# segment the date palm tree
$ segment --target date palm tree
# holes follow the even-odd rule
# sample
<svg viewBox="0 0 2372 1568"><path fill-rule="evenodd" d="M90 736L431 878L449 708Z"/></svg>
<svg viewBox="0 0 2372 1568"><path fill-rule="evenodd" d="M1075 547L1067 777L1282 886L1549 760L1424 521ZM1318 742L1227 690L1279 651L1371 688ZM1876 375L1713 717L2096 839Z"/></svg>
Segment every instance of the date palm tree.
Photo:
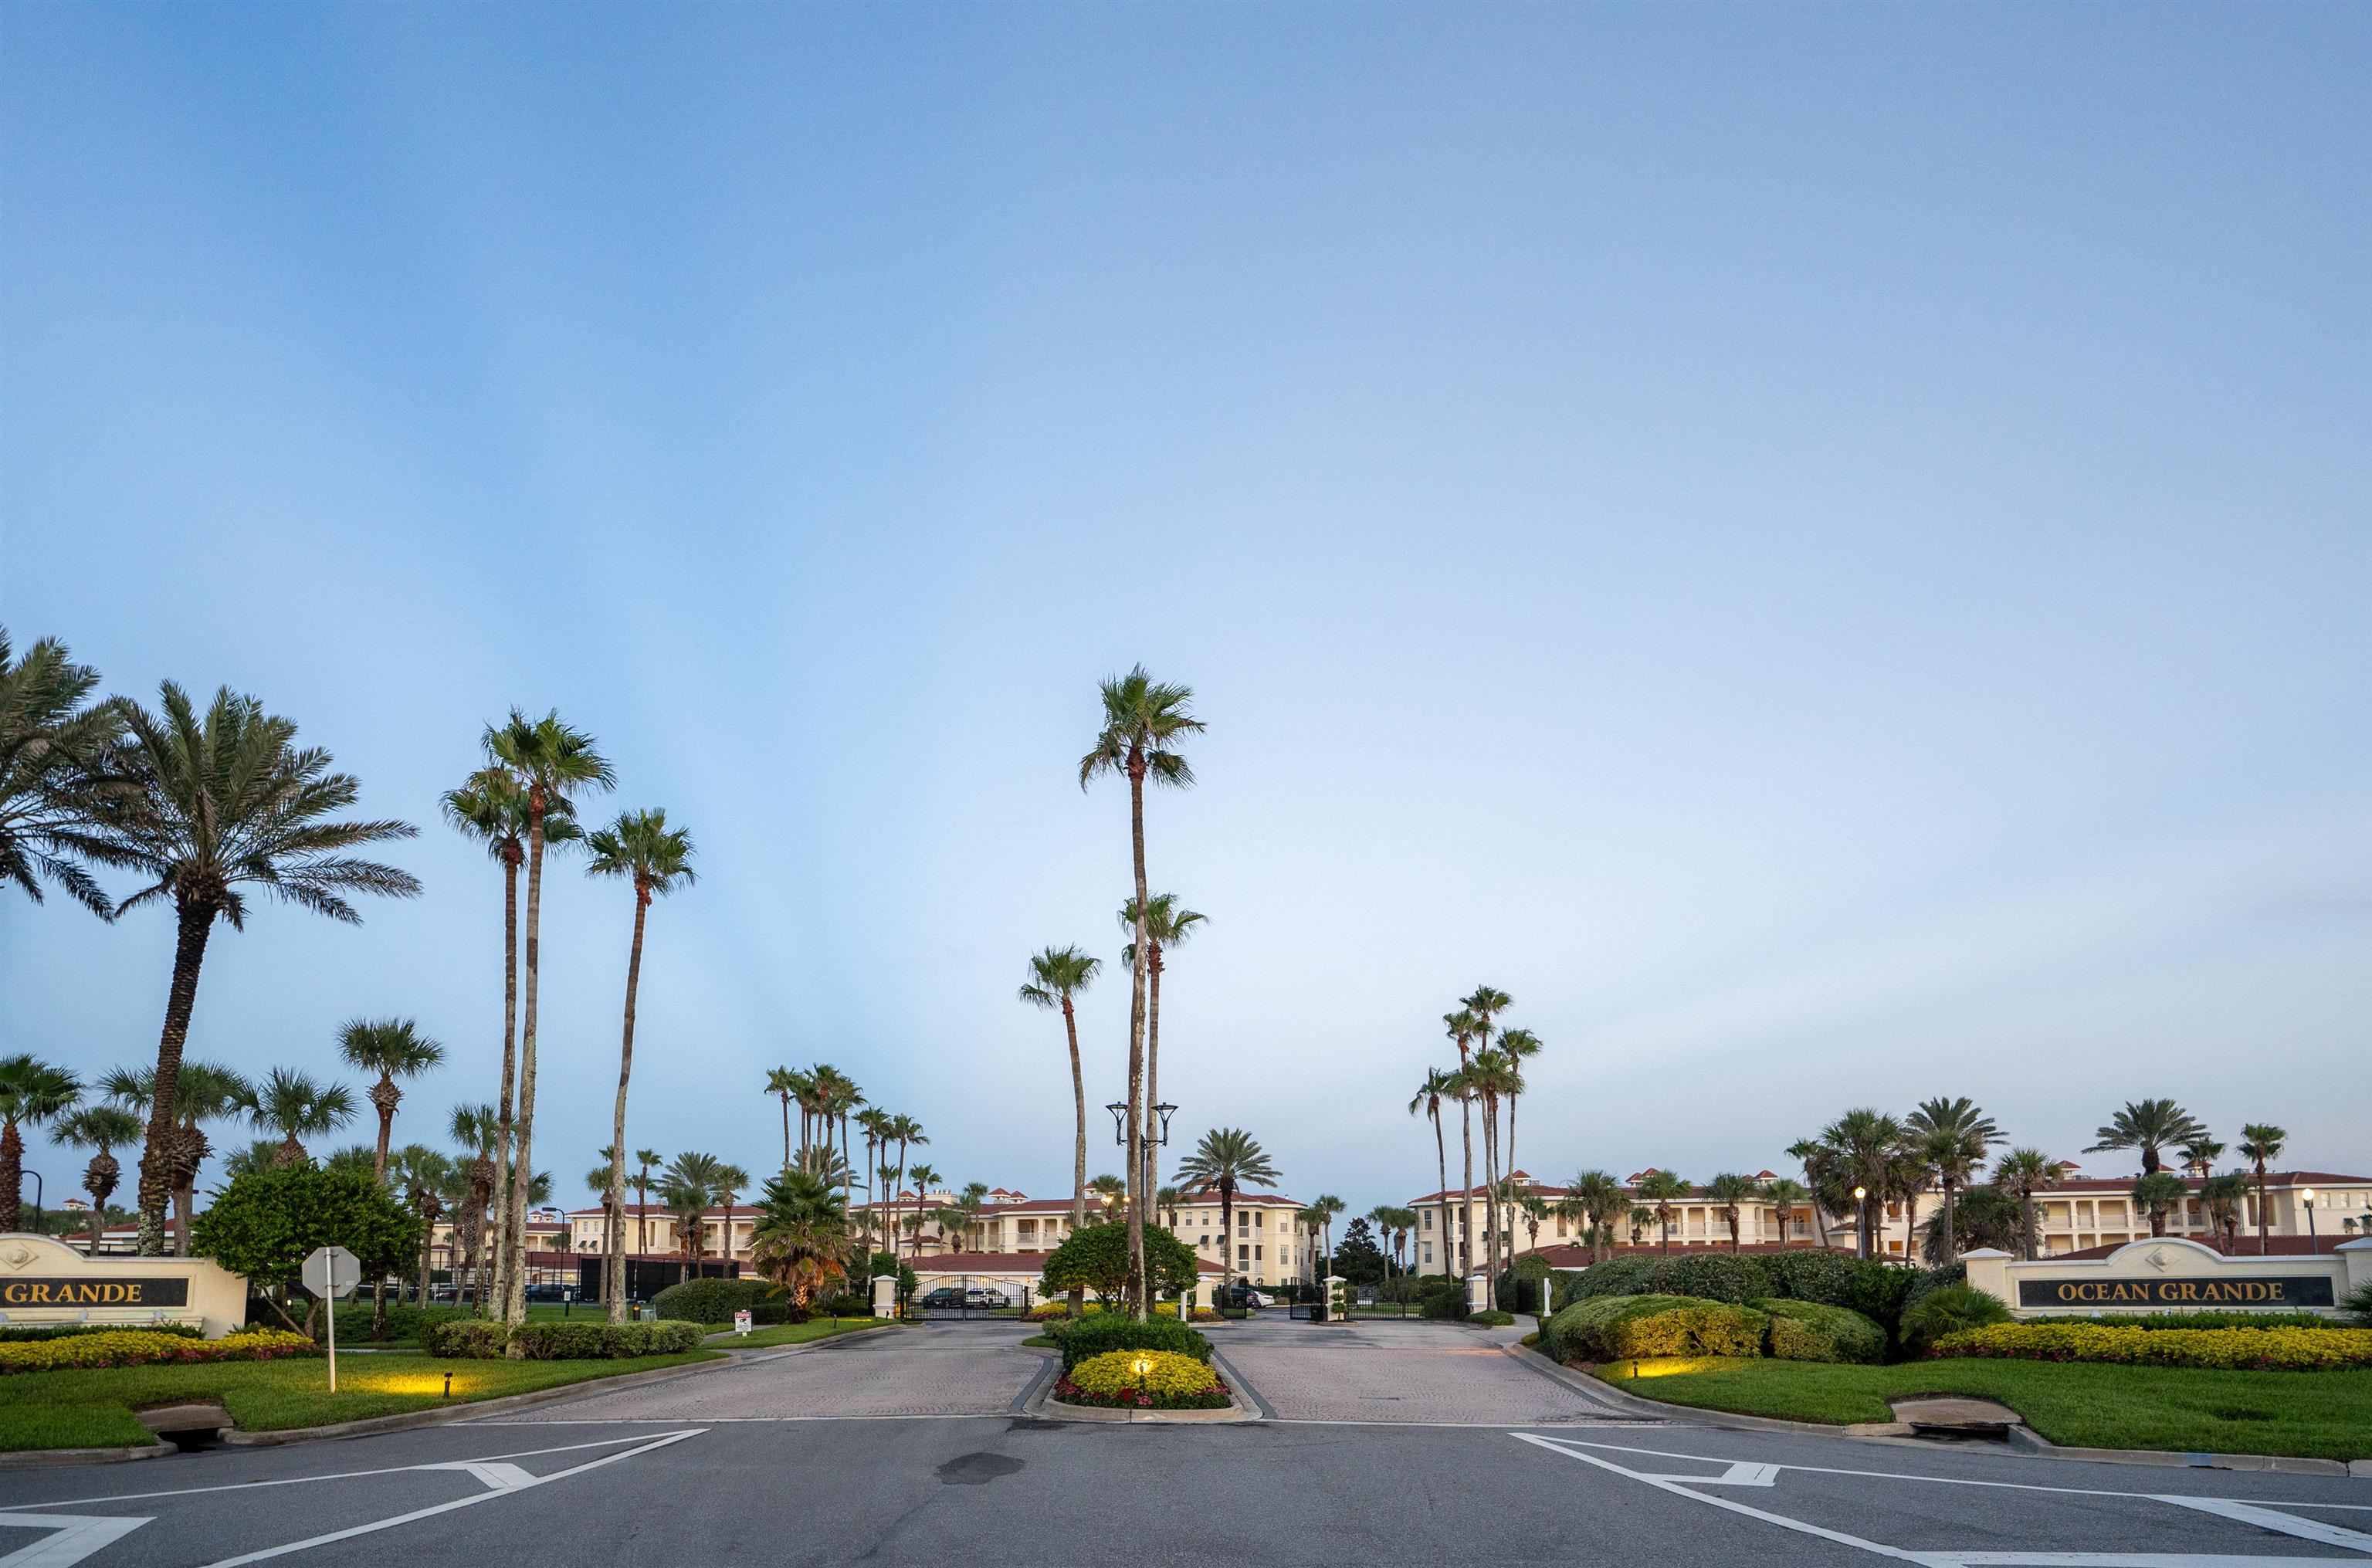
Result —
<svg viewBox="0 0 2372 1568"><path fill-rule="evenodd" d="M245 1109L256 1128L282 1134L273 1163L284 1167L308 1159L302 1139L325 1135L344 1125L356 1112L353 1093L344 1084L320 1085L304 1073L277 1067L253 1087Z"/></svg>
<svg viewBox="0 0 2372 1568"><path fill-rule="evenodd" d="M508 773L514 785L525 795L529 822L518 1060L518 1091L514 1171L532 1171L532 1135L536 1095L541 877L546 849L554 840L549 830L555 800L571 804L581 792L613 788L616 774L589 736L564 723L554 711L535 721L515 708L505 724L489 727L483 740L490 762ZM503 1317L515 1328L525 1323L526 1191L516 1179L506 1200ZM515 1339L505 1353L509 1359L522 1359L525 1348ZM572 809L560 813L574 821Z"/></svg>
<svg viewBox="0 0 2372 1568"><path fill-rule="evenodd" d="M1882 1202L1888 1191L1901 1188L1903 1178L1901 1155L1906 1134L1902 1124L1894 1117L1866 1107L1849 1110L1823 1130L1819 1141L1831 1159L1830 1167L1835 1179L1848 1188L1862 1187L1867 1196L1856 1202L1857 1257L1867 1259L1874 1250L1873 1200Z"/></svg>
<svg viewBox="0 0 2372 1568"><path fill-rule="evenodd" d="M1672 1222L1676 1201L1691 1196L1692 1189L1687 1181L1673 1172L1650 1168L1636 1184L1635 1195L1652 1205L1652 1213L1659 1229L1662 1252L1669 1254Z"/></svg>
<svg viewBox="0 0 2372 1568"><path fill-rule="evenodd" d="M1632 1197L1613 1176L1602 1170L1589 1169L1577 1174L1567 1184L1568 1199L1580 1210L1580 1216L1588 1228L1592 1263L1605 1260L1612 1245L1613 1225L1628 1212Z"/></svg>
<svg viewBox="0 0 2372 1568"><path fill-rule="evenodd" d="M1994 1122L1968 1098L1937 1098L1924 1101L1905 1120L1908 1130L1919 1142L1919 1152L1926 1169L1934 1174L1943 1191L1942 1264L1950 1264L1957 1256L1956 1206L1958 1194L1971 1180L1986 1156L1989 1146L2005 1141Z"/></svg>
<svg viewBox="0 0 2372 1568"><path fill-rule="evenodd" d="M847 1208L842 1194L828 1182L805 1168L790 1168L767 1180L751 1237L752 1259L757 1272L788 1291L795 1313L804 1318L817 1292L828 1283L845 1277L852 1250Z"/></svg>
<svg viewBox="0 0 2372 1568"><path fill-rule="evenodd" d="M2145 1213L2153 1237L2164 1237L2168 1213L2179 1209L2189 1194L2189 1189L2180 1177L2160 1170L2146 1172L2136 1179L2132 1190L2133 1202Z"/></svg>
<svg viewBox="0 0 2372 1568"><path fill-rule="evenodd" d="M1183 738L1205 728L1191 713L1192 694L1189 687L1155 682L1140 664L1126 676L1108 679L1099 686L1103 725L1078 769L1083 793L1098 776L1114 772L1126 778L1129 789L1135 920L1128 1051L1126 1153L1131 1191L1129 1230L1129 1289L1132 1313L1141 1321L1150 1318L1143 1236L1145 1203L1135 1201L1139 1188L1147 1188L1144 1134L1145 1040L1150 940L1145 919L1150 909L1144 829L1144 791L1147 781L1182 789L1195 783L1191 767L1177 747Z"/></svg>
<svg viewBox="0 0 2372 1568"><path fill-rule="evenodd" d="M2021 1214L2019 1256L2031 1260L2039 1249L2040 1242L2035 1202L2037 1194L2057 1184L2064 1177L2065 1166L2037 1148L2012 1148L1995 1162L1994 1182L2004 1193L2018 1202Z"/></svg>
<svg viewBox="0 0 2372 1568"><path fill-rule="evenodd" d="M1785 1245L1787 1237L1787 1223L1796 1209L1808 1207L1811 1193L1805 1184L1789 1178L1775 1178L1760 1185L1762 1197L1773 1204L1778 1231L1779 1245Z"/></svg>
<svg viewBox="0 0 2372 1568"><path fill-rule="evenodd" d="M86 861L111 862L110 847L97 829L122 784L108 761L122 727L122 715L114 703L87 703L100 679L96 669L74 663L65 646L56 639L42 638L14 660L7 631L0 626L0 882L14 884L36 903L44 901L43 882L49 882L103 919L113 918L113 906L90 875Z"/></svg>
<svg viewBox="0 0 2372 1568"><path fill-rule="evenodd" d="M2261 1255L2269 1251L2269 1233L2270 1213L2266 1191L2269 1164L2279 1157L2285 1147L2288 1134L2285 1129L2266 1122L2243 1125L2238 1153L2251 1163L2257 1202L2257 1224Z"/></svg>
<svg viewBox="0 0 2372 1568"><path fill-rule="evenodd" d="M113 1153L114 1148L130 1146L141 1136L142 1124L134 1112L103 1101L81 1106L58 1121L52 1131L54 1140L68 1146L96 1150L86 1169L82 1187L92 1195L92 1221L87 1251L97 1256L110 1198L120 1184L121 1167Z"/></svg>
<svg viewBox="0 0 2372 1568"><path fill-rule="evenodd" d="M0 1058L0 1233L21 1230L21 1192L24 1143L20 1128L50 1123L72 1109L80 1098L82 1086L76 1074L25 1052Z"/></svg>
<svg viewBox="0 0 2372 1568"><path fill-rule="evenodd" d="M1705 1194L1715 1204L1729 1233L1733 1254L1740 1250L1742 1206L1762 1194L1753 1179L1736 1173L1722 1173L1715 1176L1706 1184Z"/></svg>
<svg viewBox="0 0 2372 1568"><path fill-rule="evenodd" d="M2145 1175L2156 1174L2162 1168L2161 1149L2178 1145L2205 1132L2203 1126L2169 1098L2146 1098L2129 1103L2095 1133L2099 1140L2085 1152L2133 1149L2139 1151Z"/></svg>
<svg viewBox="0 0 2372 1568"><path fill-rule="evenodd" d="M1455 1075L1439 1069L1428 1069L1424 1080L1407 1108L1412 1116L1424 1115L1429 1118L1436 1134L1441 1214L1444 1219L1444 1274L1454 1274L1447 1230L1448 1190L1447 1185L1446 1149L1441 1116L1441 1102L1455 1092Z"/></svg>
<svg viewBox="0 0 2372 1568"><path fill-rule="evenodd" d="M181 1059L208 939L217 918L238 931L246 926L250 890L260 890L338 921L359 922L348 894L413 897L420 885L407 871L355 856L355 850L417 833L404 821L343 819L360 793L355 778L333 771L326 750L296 747L294 723L265 712L255 699L221 689L202 716L180 685L161 686L159 713L122 702L125 738L118 755L130 782L123 797L110 802L102 823L107 863L138 873L145 884L122 902L122 911L169 898L177 914L176 947L138 1188L142 1255L163 1252Z"/></svg>
<svg viewBox="0 0 2372 1568"><path fill-rule="evenodd" d="M623 1003L619 1080L613 1108L610 1181L603 1198L607 1219L603 1285L610 1322L625 1323L626 1302L623 1285L623 1210L625 1181L625 1123L633 1061L640 970L645 947L647 914L653 900L697 880L690 864L693 850L687 830L669 828L663 808L623 812L613 823L588 835L588 876L625 879L633 891L634 906Z"/></svg>
<svg viewBox="0 0 2372 1568"><path fill-rule="evenodd" d="M1238 1191L1246 1187L1275 1188L1279 1179L1273 1165L1258 1142L1242 1129L1223 1128L1208 1131L1179 1167L1175 1180L1191 1191L1215 1190L1219 1198L1223 1242L1221 1284L1230 1282L1237 1256L1232 1207Z"/></svg>
<svg viewBox="0 0 2372 1568"><path fill-rule="evenodd" d="M1157 894L1144 913L1143 928L1151 947L1146 957L1147 993L1145 1015L1145 1106L1158 1105L1158 1032L1161 984L1167 951L1185 943L1198 927L1207 923L1207 916L1182 906L1174 893ZM1152 1143L1154 1122L1147 1111L1144 1178L1139 1190L1149 1190L1158 1184L1158 1147ZM1125 901L1117 916L1123 930L1133 932L1138 927L1138 912L1134 899ZM1122 960L1134 970L1137 954L1133 940L1122 947Z"/></svg>
<svg viewBox="0 0 2372 1568"><path fill-rule="evenodd" d="M421 1034L412 1019L353 1019L341 1028L339 1051L348 1065L378 1077L366 1094L378 1115L378 1128L373 1164L375 1179L385 1186L392 1126L402 1096L396 1078L416 1076L442 1063L443 1045Z"/></svg>

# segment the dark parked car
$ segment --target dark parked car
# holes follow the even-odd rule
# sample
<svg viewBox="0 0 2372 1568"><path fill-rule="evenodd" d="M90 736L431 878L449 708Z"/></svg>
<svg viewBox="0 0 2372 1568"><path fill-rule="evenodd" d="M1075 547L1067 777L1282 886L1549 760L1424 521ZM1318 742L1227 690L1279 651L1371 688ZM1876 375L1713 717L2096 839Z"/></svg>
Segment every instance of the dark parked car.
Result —
<svg viewBox="0 0 2372 1568"><path fill-rule="evenodd" d="M1250 1285L1238 1282L1221 1288L1217 1294L1222 1306L1238 1308L1265 1307L1273 1305L1273 1298L1265 1293Z"/></svg>
<svg viewBox="0 0 2372 1568"><path fill-rule="evenodd" d="M966 1306L963 1289L952 1286L941 1286L925 1293L920 1299L920 1305L926 1308L958 1308Z"/></svg>

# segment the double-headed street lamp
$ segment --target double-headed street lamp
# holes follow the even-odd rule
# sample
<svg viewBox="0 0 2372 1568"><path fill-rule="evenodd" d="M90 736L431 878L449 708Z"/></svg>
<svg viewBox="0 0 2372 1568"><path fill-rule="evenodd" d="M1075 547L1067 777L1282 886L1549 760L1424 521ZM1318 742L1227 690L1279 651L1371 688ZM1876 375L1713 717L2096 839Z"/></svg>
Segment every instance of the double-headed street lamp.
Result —
<svg viewBox="0 0 2372 1568"><path fill-rule="evenodd" d="M1146 1131L1148 1141L1157 1146L1166 1146L1169 1140L1169 1124L1171 1116L1179 1107L1164 1101L1150 1108L1160 1118L1157 1136L1149 1126ZM1104 1108L1115 1118L1115 1144L1124 1147L1127 1142L1126 1119L1129 1107L1127 1101L1115 1101Z"/></svg>

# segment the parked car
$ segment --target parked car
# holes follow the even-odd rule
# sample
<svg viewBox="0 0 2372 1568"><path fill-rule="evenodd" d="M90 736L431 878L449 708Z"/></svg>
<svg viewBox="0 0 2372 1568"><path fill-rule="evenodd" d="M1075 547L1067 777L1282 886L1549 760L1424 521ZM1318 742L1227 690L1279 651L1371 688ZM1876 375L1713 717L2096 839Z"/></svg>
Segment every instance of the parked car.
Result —
<svg viewBox="0 0 2372 1568"><path fill-rule="evenodd" d="M965 1289L965 1305L975 1309L1000 1309L1011 1305L1001 1292L990 1287L974 1286Z"/></svg>
<svg viewBox="0 0 2372 1568"><path fill-rule="evenodd" d="M959 1308L966 1305L964 1292L959 1286L941 1286L925 1293L920 1299L920 1306L925 1308Z"/></svg>
<svg viewBox="0 0 2372 1568"><path fill-rule="evenodd" d="M1223 1287L1218 1294L1222 1305L1238 1308L1250 1308L1266 1307L1273 1305L1273 1297L1251 1285L1238 1282Z"/></svg>

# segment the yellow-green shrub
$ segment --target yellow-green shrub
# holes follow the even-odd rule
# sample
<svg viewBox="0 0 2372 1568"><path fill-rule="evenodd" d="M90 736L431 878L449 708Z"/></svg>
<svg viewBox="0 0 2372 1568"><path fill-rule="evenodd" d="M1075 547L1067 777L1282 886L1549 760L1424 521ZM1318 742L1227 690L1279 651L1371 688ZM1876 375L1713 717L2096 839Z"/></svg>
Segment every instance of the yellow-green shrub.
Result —
<svg viewBox="0 0 2372 1568"><path fill-rule="evenodd" d="M1070 1371L1070 1381L1082 1391L1093 1394L1118 1394L1142 1390L1158 1397L1173 1397L1207 1392L1218 1387L1219 1380L1210 1365L1190 1355L1173 1352L1124 1350L1109 1353L1083 1360ZM1142 1376L1136 1369L1139 1362L1146 1365Z"/></svg>
<svg viewBox="0 0 2372 1568"><path fill-rule="evenodd" d="M318 1353L319 1348L309 1337L284 1330L264 1329L239 1331L218 1341L193 1340L178 1334L131 1330L76 1336L54 1341L0 1344L0 1374L71 1369L96 1369L160 1364L265 1360Z"/></svg>
<svg viewBox="0 0 2372 1568"><path fill-rule="evenodd" d="M2372 1330L2243 1329L2199 1330L2157 1330L2084 1323L2027 1322L1961 1330L1943 1336L1935 1345L1936 1355L2097 1362L2195 1368L2311 1371L2372 1367Z"/></svg>
<svg viewBox="0 0 2372 1568"><path fill-rule="evenodd" d="M1542 1333L1543 1342L1558 1360L1600 1362L1646 1357L1709 1355L1751 1357L1760 1354L1769 1325L1768 1315L1753 1308L1715 1300L1665 1295L1587 1296L1553 1316Z"/></svg>

